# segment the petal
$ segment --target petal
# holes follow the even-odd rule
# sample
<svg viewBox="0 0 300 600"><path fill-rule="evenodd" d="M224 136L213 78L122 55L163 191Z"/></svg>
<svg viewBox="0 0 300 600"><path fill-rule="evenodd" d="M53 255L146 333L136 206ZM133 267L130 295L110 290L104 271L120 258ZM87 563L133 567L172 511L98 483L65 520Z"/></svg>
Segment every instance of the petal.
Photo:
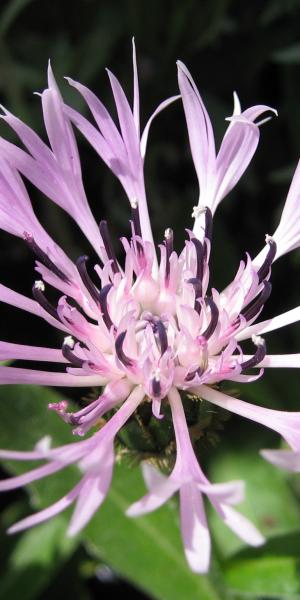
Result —
<svg viewBox="0 0 300 600"><path fill-rule="evenodd" d="M76 376L67 373L51 372L19 368L14 367L0 366L0 384L29 384L64 387L86 387L101 386L106 384L107 380L102 377L94 375L89 376L81 375Z"/></svg>
<svg viewBox="0 0 300 600"><path fill-rule="evenodd" d="M268 450L261 450L260 453L265 459L276 466L289 471L296 472L300 472L300 452L298 451L295 452L287 450L272 450L266 449Z"/></svg>
<svg viewBox="0 0 300 600"><path fill-rule="evenodd" d="M138 72L137 67L136 50L134 36L132 39L132 50L133 72L133 116L138 138L140 137L140 110L139 93L139 89Z"/></svg>
<svg viewBox="0 0 300 600"><path fill-rule="evenodd" d="M211 545L209 532L204 509L202 497L194 484L190 483L181 487L180 492L180 516L181 530L186 558L192 571L199 573L203 573L208 572L210 560L210 551Z"/></svg>
<svg viewBox="0 0 300 600"><path fill-rule="evenodd" d="M255 526L244 516L238 512L230 506L222 504L222 509L225 515L224 522L235 532L237 536L244 540L246 543L255 547L259 546L265 543L265 539Z"/></svg>
<svg viewBox="0 0 300 600"><path fill-rule="evenodd" d="M187 125L192 156L198 178L200 189L200 204L206 206L210 207L213 196L213 189L216 158L214 136L212 126L207 112L194 81L188 70L181 61L177 61L178 71L178 81L183 103Z"/></svg>
<svg viewBox="0 0 300 600"><path fill-rule="evenodd" d="M79 483L65 496L50 506L32 515L21 520L9 528L8 531L9 534L13 534L32 527L52 518L58 514L66 509L69 505L73 503L77 496L80 490L81 483Z"/></svg>
<svg viewBox="0 0 300 600"><path fill-rule="evenodd" d="M169 98L161 102L152 114L147 122L142 134L140 145L140 149L142 158L145 158L146 151L149 132L151 126L153 121L157 115L171 104L182 97L180 95L176 95Z"/></svg>
<svg viewBox="0 0 300 600"><path fill-rule="evenodd" d="M88 472L82 482L82 486L79 493L75 508L68 530L68 534L72 536L76 535L90 520L96 511L100 507L106 496L111 483L114 460L114 456L113 443L105 449L105 454L101 459L101 466L98 467L96 471L92 473Z"/></svg>
<svg viewBox="0 0 300 600"><path fill-rule="evenodd" d="M256 367L271 368L300 368L300 354L285 354L281 355L266 355L264 359ZM244 355L242 360L246 361L252 357L250 356Z"/></svg>
<svg viewBox="0 0 300 600"><path fill-rule="evenodd" d="M237 341L240 341L251 338L253 334L258 335L264 334L271 331L278 329L285 326L300 321L300 306L297 307L270 319L269 319L246 328L242 331L236 335Z"/></svg>
<svg viewBox="0 0 300 600"><path fill-rule="evenodd" d="M170 499L179 488L179 483L173 480L169 477L159 485L152 488L151 492L150 492L144 496L138 501L134 503L128 508L126 512L127 516L132 517L140 516L146 514L155 510L161 506Z"/></svg>
<svg viewBox="0 0 300 600"><path fill-rule="evenodd" d="M276 230L273 236L272 236L277 245L276 259L288 252L299 247L300 243L300 161L299 161L292 180L279 225Z"/></svg>
<svg viewBox="0 0 300 600"><path fill-rule="evenodd" d="M2 284L0 284L0 303L1 301L41 317L56 328L66 332L68 332L68 329L50 315L35 301L23 295L8 288Z"/></svg>
<svg viewBox="0 0 300 600"><path fill-rule="evenodd" d="M293 412L279 411L257 406L241 400L240 400L203 385L196 389L196 393L203 398L220 407L251 420L255 421L279 433L294 450L300 450L300 412Z"/></svg>
<svg viewBox="0 0 300 600"><path fill-rule="evenodd" d="M234 122L232 126L224 137L219 151L217 157L216 165L217 169L216 182L216 195L212 205L212 212L214 212L220 202L232 189L237 183L247 168L256 150L259 140L259 128L251 122L246 121L244 122Z"/></svg>
<svg viewBox="0 0 300 600"><path fill-rule="evenodd" d="M64 363L68 361L62 355L61 349L56 349L39 347L23 345L11 343L0 341L0 360L15 360L19 359L51 362L55 362Z"/></svg>

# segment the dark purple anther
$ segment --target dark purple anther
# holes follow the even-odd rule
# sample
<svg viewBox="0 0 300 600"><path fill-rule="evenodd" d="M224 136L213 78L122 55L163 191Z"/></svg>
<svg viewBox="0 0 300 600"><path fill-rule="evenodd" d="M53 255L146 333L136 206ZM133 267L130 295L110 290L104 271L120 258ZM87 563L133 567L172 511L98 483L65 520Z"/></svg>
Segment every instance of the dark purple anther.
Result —
<svg viewBox="0 0 300 600"><path fill-rule="evenodd" d="M126 331L124 331L119 334L115 341L115 348L117 356L122 363L127 367L132 367L133 365L133 360L126 356L126 355L123 350L123 345L126 335Z"/></svg>
<svg viewBox="0 0 300 600"><path fill-rule="evenodd" d="M200 367L198 367L198 368L189 373L188 374L185 378L185 381L192 381L197 374L200 378L203 373L203 369Z"/></svg>
<svg viewBox="0 0 300 600"><path fill-rule="evenodd" d="M211 210L207 207L206 206L205 215L205 238L210 241L211 241L212 235L212 229L213 219Z"/></svg>
<svg viewBox="0 0 300 600"><path fill-rule="evenodd" d="M45 288L44 283L41 281L36 281L32 289L33 296L34 298L43 309L55 319L57 320L59 319L57 311L55 307L48 301L43 292L44 292Z"/></svg>
<svg viewBox="0 0 300 600"><path fill-rule="evenodd" d="M271 293L272 287L271 283L268 281L263 281L263 288L259 295L252 301L249 305L242 309L241 313L247 321L250 321L253 317L257 315L258 312L263 306L268 299Z"/></svg>
<svg viewBox="0 0 300 600"><path fill-rule="evenodd" d="M190 278L190 279L186 281L192 285L193 285L195 293L195 301L194 308L199 315L201 311L201 303L197 299L202 297L202 280L195 278Z"/></svg>
<svg viewBox="0 0 300 600"><path fill-rule="evenodd" d="M112 261L111 266L114 274L118 273L119 269L116 257L113 248L106 220L102 220L99 225L100 234L101 234L104 245L108 258L108 259Z"/></svg>
<svg viewBox="0 0 300 600"><path fill-rule="evenodd" d="M268 241L269 247L267 255L263 263L257 273L259 281L260 283L268 274L276 254L277 247L276 243L272 238L268 238Z"/></svg>
<svg viewBox="0 0 300 600"><path fill-rule="evenodd" d="M191 240L195 248L196 252L197 262L196 275L196 279L199 279L202 283L203 275L203 265L204 257L203 246L201 242L196 238L195 237L191 238Z"/></svg>
<svg viewBox="0 0 300 600"><path fill-rule="evenodd" d="M140 221L139 210L137 201L132 201L131 203L132 221L134 230L134 234L142 238L141 226Z"/></svg>
<svg viewBox="0 0 300 600"><path fill-rule="evenodd" d="M250 368L252 368L258 365L264 358L266 354L266 346L265 341L261 338L259 336L257 343L257 348L256 352L253 356L253 357L246 361L242 362L240 366L241 366L242 372Z"/></svg>
<svg viewBox="0 0 300 600"><path fill-rule="evenodd" d="M73 352L72 348L68 342L64 342L62 348L62 353L64 357L69 362L75 367L81 368L85 361L76 356Z"/></svg>
<svg viewBox="0 0 300 600"><path fill-rule="evenodd" d="M211 320L206 330L201 335L207 340L209 339L214 332L217 326L218 322L219 315L219 311L217 306L211 297L206 297L205 300L206 306L207 304L210 308L211 314Z"/></svg>
<svg viewBox="0 0 300 600"><path fill-rule="evenodd" d="M83 283L89 292L91 296L95 301L98 305L99 301L99 292L94 284L91 279L87 271L86 264L86 263L89 259L90 258L86 256L82 256L77 259L76 264L79 273Z"/></svg>
<svg viewBox="0 0 300 600"><path fill-rule="evenodd" d="M154 397L159 397L161 394L161 386L160 381L158 378L154 377L152 380L152 392Z"/></svg>
<svg viewBox="0 0 300 600"><path fill-rule="evenodd" d="M37 259L47 268L55 275L64 282L69 284L70 282L68 278L53 262L49 257L36 243L33 237L30 233L24 232L24 238L31 251L35 254Z"/></svg>
<svg viewBox="0 0 300 600"><path fill-rule="evenodd" d="M166 262L165 277L167 282L169 281L170 271L170 257L173 251L173 233L172 229L168 228L167 228L165 232L165 237L166 257Z"/></svg>
<svg viewBox="0 0 300 600"><path fill-rule="evenodd" d="M107 302L107 297L110 290L113 287L112 284L106 284L101 290L99 296L99 300L102 314L103 320L107 328L110 329L113 325L113 323L111 319L108 311Z"/></svg>
<svg viewBox="0 0 300 600"><path fill-rule="evenodd" d="M162 321L158 320L153 323L153 331L158 334L159 342L160 343L161 355L163 355L166 351L168 347L168 341L166 329Z"/></svg>

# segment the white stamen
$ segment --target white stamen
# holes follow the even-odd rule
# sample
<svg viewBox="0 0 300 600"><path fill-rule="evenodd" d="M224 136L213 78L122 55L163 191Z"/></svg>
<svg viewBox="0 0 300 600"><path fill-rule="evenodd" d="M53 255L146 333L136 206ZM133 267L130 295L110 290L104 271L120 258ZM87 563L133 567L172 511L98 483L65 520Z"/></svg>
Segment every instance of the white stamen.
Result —
<svg viewBox="0 0 300 600"><path fill-rule="evenodd" d="M66 336L64 339L64 340L63 344L71 348L72 349L74 348L74 344L75 344L74 340L72 336Z"/></svg>
<svg viewBox="0 0 300 600"><path fill-rule="evenodd" d="M130 202L131 208L136 209L138 206L138 199L136 198L132 198L134 199L130 199Z"/></svg>
<svg viewBox="0 0 300 600"><path fill-rule="evenodd" d="M267 244L274 241L274 238L268 234L266 234L265 239L266 244Z"/></svg>
<svg viewBox="0 0 300 600"><path fill-rule="evenodd" d="M193 209L191 216L196 219L204 213L206 212L206 206L200 205L196 206L194 206Z"/></svg>
<svg viewBox="0 0 300 600"><path fill-rule="evenodd" d="M167 238L167 240L171 238L173 233L171 228L167 228L165 231L164 236L166 240Z"/></svg>
<svg viewBox="0 0 300 600"><path fill-rule="evenodd" d="M254 334L252 336L252 342L257 346L264 345L264 339L260 336L258 336Z"/></svg>
<svg viewBox="0 0 300 600"><path fill-rule="evenodd" d="M39 290L43 292L45 291L45 285L43 281L42 280L39 280L35 281L34 285L35 289Z"/></svg>
<svg viewBox="0 0 300 600"><path fill-rule="evenodd" d="M159 368L157 368L153 370L151 375L152 379L153 379L157 382L161 381L160 380L160 374L161 372Z"/></svg>

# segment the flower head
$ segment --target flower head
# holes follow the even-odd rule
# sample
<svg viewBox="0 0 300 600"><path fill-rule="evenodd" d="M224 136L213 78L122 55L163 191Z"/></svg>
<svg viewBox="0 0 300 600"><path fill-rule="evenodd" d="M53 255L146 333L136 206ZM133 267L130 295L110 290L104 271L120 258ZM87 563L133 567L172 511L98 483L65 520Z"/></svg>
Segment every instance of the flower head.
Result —
<svg viewBox="0 0 300 600"><path fill-rule="evenodd" d="M17 133L26 150L0 138L0 227L22 238L36 257L37 278L33 286L33 300L0 285L0 300L43 318L62 333L61 349L24 346L7 342L0 342L0 359L36 360L61 364L65 371L49 371L0 366L0 383L33 383L45 385L104 388L96 399L76 412L69 411L66 400L49 405L80 440L62 448L39 448L31 452L0 451L0 457L21 460L44 460L46 464L21 476L1 481L0 491L15 488L77 463L82 471L82 480L65 497L46 509L13 525L12 533L46 520L76 501L69 532L74 535L85 525L100 505L109 489L114 463L114 440L128 420L144 406L151 408L154 418L163 422L169 409L173 421L176 457L167 474L162 475L151 465L144 465L143 470L149 493L127 511L133 516L154 510L179 490L181 524L186 556L193 570L204 573L209 567L210 541L202 497L206 495L225 523L250 544L257 545L263 542L262 536L251 523L231 507L243 498L243 482L210 483L200 466L186 421L185 408L187 395L202 399L271 428L281 435L291 447L291 453L264 451L264 457L278 465L297 470L300 463L300 413L281 412L255 406L222 393L217 387L223 380L250 382L262 376L265 367L300 367L300 355L268 355L263 334L300 319L300 307L264 322L255 323L271 293L271 267L277 258L300 245L298 166L289 192L280 223L273 236L268 235L262 252L253 260L248 254L241 262L234 279L222 292L210 287L209 264L214 213L218 205L237 183L254 155L259 139L262 113L275 110L265 106L254 106L242 112L236 95L234 110L219 150L216 152L212 125L198 90L186 66L178 62L178 81L186 119L192 155L199 182L200 197L191 215L195 225L188 229L184 249L175 252L173 230L168 226L161 244L159 261L153 240L146 198L143 166L150 124L156 115L180 96L175 96L161 103L140 135L138 81L135 50L133 45L134 100L132 109L116 76L108 72L118 116L118 126L99 99L83 85L68 79L86 101L94 120L93 124L63 101L49 65L48 88L40 95L49 147L25 124L5 110L2 117ZM107 221L102 220L98 227L89 207L83 185L74 127L82 133L123 186L130 205L131 237L122 239L123 261L115 255ZM87 256L80 256L75 265L49 236L36 218L22 177L29 181L67 212L77 223L98 255L99 263L92 269ZM48 298L48 286L59 290L59 300L53 304ZM244 355L242 341L252 339L253 353ZM100 430L94 430L102 416L107 420Z"/></svg>

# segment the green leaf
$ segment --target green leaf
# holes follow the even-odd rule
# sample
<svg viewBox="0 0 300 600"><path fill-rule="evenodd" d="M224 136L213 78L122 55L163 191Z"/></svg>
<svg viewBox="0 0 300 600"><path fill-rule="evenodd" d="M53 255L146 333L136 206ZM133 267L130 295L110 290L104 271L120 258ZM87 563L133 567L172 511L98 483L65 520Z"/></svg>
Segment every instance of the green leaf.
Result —
<svg viewBox="0 0 300 600"><path fill-rule="evenodd" d="M194 575L189 569L185 560L179 531L177 503L174 501L149 516L137 519L129 519L123 514L131 502L139 498L145 491L139 469L120 464L115 470L113 485L107 499L81 537L97 556L111 564L114 569L158 599L165 600L194 600L198 596L202 600L222 600L211 577ZM2 426L0 430L0 447L27 449L33 447L38 440L46 435L51 435L54 446L74 440L69 428L54 414L47 410L47 403L58 401L59 397L50 390L28 386L4 386L1 391L0 416ZM45 506L56 500L74 485L78 472L69 468L62 473L30 486L31 499L35 507ZM19 473L25 470L25 464L10 461L5 463L13 473ZM25 535L34 534L38 536L39 528ZM66 519L66 513L60 517Z"/></svg>
<svg viewBox="0 0 300 600"><path fill-rule="evenodd" d="M64 563L74 550L78 541L66 537L65 532L66 520L64 515L59 515L57 518L52 520L24 533L18 540L13 549L9 557L8 564L5 565L5 571L1 575L0 600L6 600L8 597L11 600L19 600L20 596L20 592L22 589L22 600L32 600L35 598L41 597L40 594L49 584L58 571L62 568Z"/></svg>
<svg viewBox="0 0 300 600"><path fill-rule="evenodd" d="M281 64L296 65L300 63L300 44L296 43L285 48L278 50L272 54L273 61Z"/></svg>
<svg viewBox="0 0 300 600"><path fill-rule="evenodd" d="M299 570L300 566L300 558L284 556L265 556L258 559L254 558L248 559L235 559L225 570L225 575L227 586L232 598L235 598L248 600L260 598L274 600L299 600L300 584Z"/></svg>
<svg viewBox="0 0 300 600"><path fill-rule="evenodd" d="M231 449L222 446L222 452L216 453L210 471L211 480L218 482L241 479L246 481L246 489L245 500L237 508L256 525L266 538L270 538L288 533L298 529L300 522L300 509L299 504L288 484L284 473L280 471L260 457L256 444L247 443L247 446L243 449L239 443L239 450ZM210 522L219 554L224 558L231 556L245 546L244 542L235 536L225 525L216 513L212 511Z"/></svg>

